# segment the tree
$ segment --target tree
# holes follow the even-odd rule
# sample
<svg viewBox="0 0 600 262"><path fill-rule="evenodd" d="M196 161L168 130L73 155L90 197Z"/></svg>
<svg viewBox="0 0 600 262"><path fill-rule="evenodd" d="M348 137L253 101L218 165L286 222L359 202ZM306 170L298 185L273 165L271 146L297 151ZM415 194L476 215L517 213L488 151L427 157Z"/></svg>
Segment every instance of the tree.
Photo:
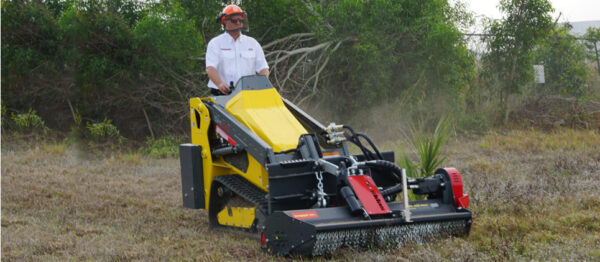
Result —
<svg viewBox="0 0 600 262"><path fill-rule="evenodd" d="M484 57L489 75L490 75L500 80L500 103L504 109L506 122L510 111L509 104L506 100L509 99L509 94L520 93L522 87L532 79L533 53L535 47L541 40L546 38L552 27L552 23L550 13L554 10L548 0L501 0L499 6L502 13L504 13L504 18L500 21L493 21L489 26L489 31L493 36L488 43L489 53Z"/></svg>
<svg viewBox="0 0 600 262"><path fill-rule="evenodd" d="M316 95L333 99L340 111L370 106L383 101L393 101L410 88L424 97L443 91L453 94L460 104L459 100L474 72L472 56L468 51L456 24L460 21L459 12L443 0L429 1L391 1L375 0L371 1L338 0L334 1L295 1L294 16L285 9L276 11L272 22L262 23L272 32L305 30L282 36L264 45L268 60L273 70L272 79L284 95L296 102L302 102Z"/></svg>
<svg viewBox="0 0 600 262"><path fill-rule="evenodd" d="M37 1L2 1L2 101L9 111L23 112L33 107L52 127L67 130L73 121L81 116L87 121L95 121L109 118L127 135L142 136L152 132L152 126L160 132L180 131L186 117L188 97L205 95L203 67L195 58L203 55L205 43L202 36L177 2L171 4L116 0L96 1L78 1L41 0ZM150 128L139 128L145 125Z"/></svg>
<svg viewBox="0 0 600 262"><path fill-rule="evenodd" d="M128 137L187 131L187 98L208 95L203 59L207 41L222 31L214 18L227 1L215 0L166 0L162 1L86 0L7 0L2 2L2 102L9 111L26 111L32 107L44 118L50 127L68 129L67 122L82 118L86 121L109 119ZM250 35L261 41L272 72L270 79L283 96L299 103L318 96L330 100L342 112L371 106L384 101L394 102L411 91L419 99L437 96L441 93L450 94L455 99L440 99L444 102L460 105L473 73L473 57L467 49L457 25L462 23L466 13L450 6L447 0L418 1L356 0L319 1L315 0L246 0L237 2L248 12L251 25Z"/></svg>
<svg viewBox="0 0 600 262"><path fill-rule="evenodd" d="M37 1L2 1L2 24L2 81L2 102L9 109L26 111L36 105L44 105L61 96L56 93L54 88L47 88L50 84L57 85L62 84L55 73L61 70L60 56L62 33L56 23L56 18L53 13L48 10L44 4ZM38 99L46 96L46 100ZM38 110L42 115L46 112Z"/></svg>
<svg viewBox="0 0 600 262"><path fill-rule="evenodd" d="M540 43L534 53L536 63L544 65L545 69L545 89L552 93L557 94L580 96L584 95L586 91L586 83L588 76L589 70L586 64L586 53L585 46L573 36L569 34L569 24L563 26L559 26L553 29L549 37Z"/></svg>

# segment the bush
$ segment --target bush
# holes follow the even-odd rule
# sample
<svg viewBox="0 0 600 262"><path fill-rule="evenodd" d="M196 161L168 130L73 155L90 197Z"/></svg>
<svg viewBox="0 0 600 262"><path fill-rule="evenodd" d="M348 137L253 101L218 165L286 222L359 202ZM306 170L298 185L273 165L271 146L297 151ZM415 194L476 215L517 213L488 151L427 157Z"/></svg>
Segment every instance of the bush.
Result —
<svg viewBox="0 0 600 262"><path fill-rule="evenodd" d="M44 120L36 114L36 110L29 109L28 113L16 114L12 113L11 118L13 126L16 130L25 133L40 133L47 134L50 130L45 124ZM3 115L5 110L3 109Z"/></svg>
<svg viewBox="0 0 600 262"><path fill-rule="evenodd" d="M121 145L126 139L120 135L120 133L116 126L112 125L111 120L105 118L102 122L98 123L94 123L86 122L86 130L84 133L84 137L88 138L96 142L115 142Z"/></svg>
<svg viewBox="0 0 600 262"><path fill-rule="evenodd" d="M179 157L179 153L178 146L182 139L174 136L167 136L163 138L157 139L148 138L146 142L146 147L142 148L142 153L149 156L157 158L172 157Z"/></svg>

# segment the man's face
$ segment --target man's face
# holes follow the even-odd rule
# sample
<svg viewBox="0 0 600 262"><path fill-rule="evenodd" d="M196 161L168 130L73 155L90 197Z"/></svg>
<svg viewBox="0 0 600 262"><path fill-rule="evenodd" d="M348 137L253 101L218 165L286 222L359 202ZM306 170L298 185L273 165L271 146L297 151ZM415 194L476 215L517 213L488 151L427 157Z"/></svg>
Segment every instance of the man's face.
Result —
<svg viewBox="0 0 600 262"><path fill-rule="evenodd" d="M235 14L226 18L225 23L226 30L234 30L241 29L243 26L243 19L242 15L238 14Z"/></svg>

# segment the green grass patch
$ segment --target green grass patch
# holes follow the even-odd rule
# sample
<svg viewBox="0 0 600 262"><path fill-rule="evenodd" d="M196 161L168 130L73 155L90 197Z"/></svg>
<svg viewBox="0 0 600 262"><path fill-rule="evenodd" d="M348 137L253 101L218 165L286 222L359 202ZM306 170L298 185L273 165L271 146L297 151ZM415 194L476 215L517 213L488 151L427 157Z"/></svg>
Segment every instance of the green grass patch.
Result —
<svg viewBox="0 0 600 262"><path fill-rule="evenodd" d="M178 158L179 156L179 144L181 143L182 139L178 137L174 136L168 136L158 139L154 139L148 138L146 142L146 146L141 149L141 151L144 155L148 155L155 158L175 157Z"/></svg>
<svg viewBox="0 0 600 262"><path fill-rule="evenodd" d="M53 143L43 144L42 149L41 147L42 151L43 151L47 153L59 155L65 155L67 151L68 145L63 142L55 142Z"/></svg>

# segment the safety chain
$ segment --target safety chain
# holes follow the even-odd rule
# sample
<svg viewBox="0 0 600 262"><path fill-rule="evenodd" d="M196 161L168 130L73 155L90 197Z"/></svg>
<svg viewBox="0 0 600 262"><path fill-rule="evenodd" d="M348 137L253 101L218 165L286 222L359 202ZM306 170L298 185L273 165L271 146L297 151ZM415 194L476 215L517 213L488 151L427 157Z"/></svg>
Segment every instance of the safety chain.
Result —
<svg viewBox="0 0 600 262"><path fill-rule="evenodd" d="M323 178L322 173L321 171L315 171L315 175L318 182L317 184L318 192L318 203L319 207L325 207L327 204L327 202L325 198L326 194L324 191L323 186L323 181L322 183Z"/></svg>

